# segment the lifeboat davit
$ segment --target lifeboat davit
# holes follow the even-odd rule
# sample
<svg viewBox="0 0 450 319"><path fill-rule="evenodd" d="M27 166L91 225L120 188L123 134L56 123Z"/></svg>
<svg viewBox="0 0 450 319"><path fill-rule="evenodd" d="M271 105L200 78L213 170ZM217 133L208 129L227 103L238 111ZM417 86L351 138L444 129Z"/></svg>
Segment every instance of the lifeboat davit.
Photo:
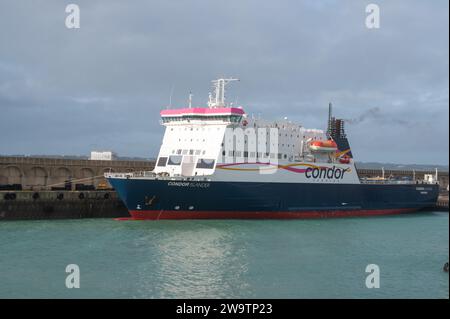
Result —
<svg viewBox="0 0 450 319"><path fill-rule="evenodd" d="M332 140L327 140L325 141L312 141L309 146L312 151L321 152L335 152L337 149L337 144Z"/></svg>

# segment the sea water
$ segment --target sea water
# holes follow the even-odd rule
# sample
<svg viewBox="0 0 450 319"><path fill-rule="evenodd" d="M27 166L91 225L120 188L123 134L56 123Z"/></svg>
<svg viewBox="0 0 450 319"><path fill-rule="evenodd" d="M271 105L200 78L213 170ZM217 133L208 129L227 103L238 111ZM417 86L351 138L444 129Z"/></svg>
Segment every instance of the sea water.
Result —
<svg viewBox="0 0 450 319"><path fill-rule="evenodd" d="M111 219L55 220L41 221L0 221L0 298L449 298L449 276L442 270L449 257L449 214L445 212L425 212L407 215L379 217L305 220L191 220L169 221L119 221ZM69 288L66 278L77 274L65 271L68 265L75 265L79 270L79 288ZM367 276L379 275L379 288L369 288ZM379 272L369 272L372 268L375 264Z"/></svg>

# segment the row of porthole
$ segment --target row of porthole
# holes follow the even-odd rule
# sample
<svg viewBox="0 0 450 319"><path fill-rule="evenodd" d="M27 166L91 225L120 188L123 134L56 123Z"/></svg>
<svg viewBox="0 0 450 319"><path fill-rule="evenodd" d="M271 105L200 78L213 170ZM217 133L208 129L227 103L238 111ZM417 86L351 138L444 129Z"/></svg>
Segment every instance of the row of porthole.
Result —
<svg viewBox="0 0 450 319"><path fill-rule="evenodd" d="M4 194L4 200L15 200L17 197L15 193L8 193ZM38 192L34 192L32 196L33 200L36 200L40 198L40 196ZM62 193L57 193L59 194L55 197L59 200L63 200L64 198L64 194ZM80 193L78 196L78 197L80 200L85 199L85 195L84 193ZM110 198L110 194L109 193L105 193L103 197L103 199L107 200L108 199Z"/></svg>
<svg viewBox="0 0 450 319"><path fill-rule="evenodd" d="M259 159L268 159L269 157L272 159L276 158L275 156L276 154L278 159L283 159L281 158L287 159L288 155L289 154L274 153L250 152L250 157L250 158L254 158L256 157ZM249 157L249 152L244 150L243 155L243 157L241 151L228 151L229 157L242 157L246 158ZM221 155L225 156L226 154L225 150L223 150ZM292 154L289 155L292 156Z"/></svg>

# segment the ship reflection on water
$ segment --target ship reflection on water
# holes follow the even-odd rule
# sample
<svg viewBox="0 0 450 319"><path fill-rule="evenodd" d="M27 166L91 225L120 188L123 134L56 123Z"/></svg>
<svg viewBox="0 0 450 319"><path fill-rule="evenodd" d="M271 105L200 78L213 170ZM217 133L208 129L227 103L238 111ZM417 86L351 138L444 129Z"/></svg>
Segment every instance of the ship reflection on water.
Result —
<svg viewBox="0 0 450 319"><path fill-rule="evenodd" d="M245 277L248 271L247 250L247 245L235 238L234 232L229 229L234 227L228 223L215 222L213 227L209 226L210 222L199 222L185 221L181 222L167 221L160 221L155 224L134 222L131 228L138 228L149 234L137 239L134 244L142 248L148 245L148 253L152 256L151 261L139 264L136 270L138 274L138 290L144 295L152 295L158 298L206 298L210 297L219 298L229 298L230 296L251 295L250 284L246 282Z"/></svg>

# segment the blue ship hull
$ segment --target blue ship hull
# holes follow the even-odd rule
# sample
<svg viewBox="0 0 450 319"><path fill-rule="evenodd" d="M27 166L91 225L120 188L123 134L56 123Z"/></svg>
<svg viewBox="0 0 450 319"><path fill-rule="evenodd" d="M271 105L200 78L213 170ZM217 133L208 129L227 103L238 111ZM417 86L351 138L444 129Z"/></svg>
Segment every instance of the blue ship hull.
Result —
<svg viewBox="0 0 450 319"><path fill-rule="evenodd" d="M437 200L439 189L439 185L421 184L329 184L307 183L278 183L199 181L182 181L108 178L109 181L125 204L134 219L144 219L239 218L316 218L394 214L416 211L425 208L434 206Z"/></svg>

